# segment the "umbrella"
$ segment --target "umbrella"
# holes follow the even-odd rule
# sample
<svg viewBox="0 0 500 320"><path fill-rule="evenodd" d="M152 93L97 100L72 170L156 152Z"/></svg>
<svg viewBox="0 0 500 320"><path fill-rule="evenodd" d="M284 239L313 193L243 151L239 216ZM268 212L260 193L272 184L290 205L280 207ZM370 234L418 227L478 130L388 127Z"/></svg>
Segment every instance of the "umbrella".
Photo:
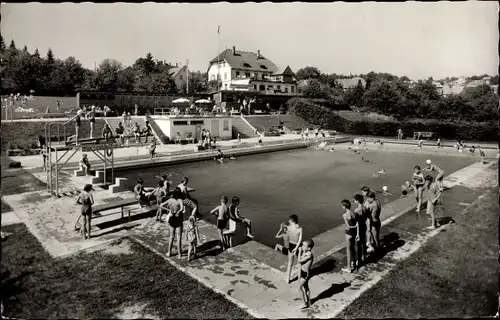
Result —
<svg viewBox="0 0 500 320"><path fill-rule="evenodd" d="M201 99L196 101L195 102L195 103L206 104L212 103L212 101L205 99Z"/></svg>
<svg viewBox="0 0 500 320"><path fill-rule="evenodd" d="M172 103L188 103L191 101L188 99L183 98L179 98L174 100L173 99Z"/></svg>

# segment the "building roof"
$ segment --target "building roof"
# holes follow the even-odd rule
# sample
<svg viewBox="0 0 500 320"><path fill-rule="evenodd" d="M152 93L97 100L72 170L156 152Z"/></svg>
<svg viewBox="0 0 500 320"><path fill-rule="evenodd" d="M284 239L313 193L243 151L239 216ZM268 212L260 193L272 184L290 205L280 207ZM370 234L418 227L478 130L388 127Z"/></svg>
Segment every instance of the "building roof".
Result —
<svg viewBox="0 0 500 320"><path fill-rule="evenodd" d="M337 80L343 87L345 89L356 87L359 81L361 80L361 82L364 88L366 85L366 81L363 79L359 77L355 77L353 78L343 79L339 79Z"/></svg>
<svg viewBox="0 0 500 320"><path fill-rule="evenodd" d="M169 69L168 72L172 77L173 78L174 78L186 67L184 66L180 67L174 67Z"/></svg>
<svg viewBox="0 0 500 320"><path fill-rule="evenodd" d="M444 95L455 94L459 94L463 91L464 87L465 86L459 85L451 85L453 86L448 85L444 85L443 88L443 93Z"/></svg>
<svg viewBox="0 0 500 320"><path fill-rule="evenodd" d="M243 70L249 70L256 71L258 70L263 72L268 71L275 73L278 69L276 65L265 57L260 54L260 59L257 53L235 50L236 56L232 49L227 49L210 61L210 64L217 63L217 61L225 61L233 68Z"/></svg>
<svg viewBox="0 0 500 320"><path fill-rule="evenodd" d="M275 75L290 75L295 76L294 72L291 70L290 66L286 66L285 68L279 68L272 74Z"/></svg>

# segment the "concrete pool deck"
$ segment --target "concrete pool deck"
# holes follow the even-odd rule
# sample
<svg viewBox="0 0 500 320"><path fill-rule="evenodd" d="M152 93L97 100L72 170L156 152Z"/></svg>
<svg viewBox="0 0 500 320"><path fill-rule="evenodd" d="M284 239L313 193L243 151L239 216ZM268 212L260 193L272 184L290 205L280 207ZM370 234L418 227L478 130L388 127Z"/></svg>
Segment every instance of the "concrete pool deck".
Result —
<svg viewBox="0 0 500 320"><path fill-rule="evenodd" d="M90 248L104 245L124 236L129 236L149 248L201 282L224 295L254 316L270 318L303 317L328 318L336 315L358 296L387 274L397 262L407 257L421 246L428 238L437 235L440 231L422 231L430 223L425 219L415 222L415 213L406 213L414 208L414 201L411 197L396 200L383 206L382 215L383 222L382 237L397 232L404 241L403 245L388 253L376 264L367 265L354 275L337 272L344 259L343 252L344 233L341 227L334 228L313 238L316 242L315 253L318 269L331 257L335 260L336 266L311 278L311 296L315 302L307 311L299 310L300 296L296 283L286 284L284 280L285 257L254 240L220 253L216 247L218 236L216 227L206 222L200 221L201 250L202 256L188 264L185 260L165 257L169 229L162 223L156 223L151 219L120 224L101 230L97 226L93 227L93 239L85 241L73 230L74 223L78 217L79 207L75 202L75 197L51 198L44 190L29 193L2 197L14 210L8 215L11 223L24 222L53 257L63 257ZM495 173L492 169L494 162L483 165L475 163L446 177L445 184L452 189L445 191L446 208L450 216L464 210L463 203L473 203L485 189L495 184ZM103 190L97 189L95 194L96 204L133 196L130 191L112 195ZM82 185L81 178L70 177L63 182L68 190ZM2 226L6 222L2 214ZM343 148L348 146L338 145Z"/></svg>

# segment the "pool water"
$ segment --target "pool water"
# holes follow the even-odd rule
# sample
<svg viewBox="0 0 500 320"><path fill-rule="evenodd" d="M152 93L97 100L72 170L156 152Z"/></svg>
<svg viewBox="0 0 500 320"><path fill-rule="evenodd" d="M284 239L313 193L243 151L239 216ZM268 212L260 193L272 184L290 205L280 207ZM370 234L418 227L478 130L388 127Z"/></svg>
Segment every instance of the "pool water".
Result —
<svg viewBox="0 0 500 320"><path fill-rule="evenodd" d="M219 204L222 196L237 196L241 198L240 211L241 215L252 220L252 230L256 241L274 248L275 239L280 223L286 222L291 214L297 214L304 231L304 238L310 238L342 224L342 209L339 201L346 199L352 201L353 194L360 193L360 188L365 185L377 191L382 191L382 186L387 186L393 195L385 196L380 193L376 193L383 204L400 198L400 187L406 180L410 180L415 164L425 168L425 160L430 158L445 171L445 176L475 162L472 158L446 155L409 153L398 151L362 151L363 156L370 162L362 162L359 155L347 150L331 152L308 149L301 149L240 157L222 164L215 161L207 161L146 169L117 172L115 176L128 178L127 184L131 191L137 178L143 178L147 187L154 187L158 184L155 176L164 173L171 173L170 179L176 186L184 175L189 177L189 185L197 190L191 194L200 202L200 212L205 215L204 219L215 224L216 218L207 214ZM373 173L385 168L386 174L380 177L374 177Z"/></svg>

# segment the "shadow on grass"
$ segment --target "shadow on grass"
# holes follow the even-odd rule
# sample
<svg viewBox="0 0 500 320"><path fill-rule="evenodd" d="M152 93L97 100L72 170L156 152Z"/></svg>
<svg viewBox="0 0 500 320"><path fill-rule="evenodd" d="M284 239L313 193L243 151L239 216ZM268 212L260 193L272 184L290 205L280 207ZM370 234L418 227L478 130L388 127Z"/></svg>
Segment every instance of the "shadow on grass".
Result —
<svg viewBox="0 0 500 320"><path fill-rule="evenodd" d="M345 283L336 284L332 284L330 288L327 289L319 294L314 298L311 299L311 304L313 304L316 302L321 300L330 298L339 293L343 292L345 288L349 287L350 283L345 282Z"/></svg>
<svg viewBox="0 0 500 320"><path fill-rule="evenodd" d="M396 250L404 245L406 242L399 237L398 233L392 232L383 237L380 241L381 246L379 250L369 255L367 259L365 264L376 263L380 261L383 258L389 253Z"/></svg>
<svg viewBox="0 0 500 320"><path fill-rule="evenodd" d="M19 302L18 296L26 290L23 287L23 279L30 275L34 273L30 271L28 272L26 271L15 277L9 279L11 274L8 270L2 272L1 281L2 282L1 287L1 297L2 303L6 303L4 307L9 308L9 305L13 305Z"/></svg>
<svg viewBox="0 0 500 320"><path fill-rule="evenodd" d="M130 216L130 221L126 214L124 214L124 218L120 217L114 220L102 222L100 223L97 222L93 225L101 229L105 229L117 226L125 223L138 221L143 219L150 218L154 217L156 214L156 210L152 211L151 211L133 215ZM93 219L97 219L95 218L93 217Z"/></svg>

